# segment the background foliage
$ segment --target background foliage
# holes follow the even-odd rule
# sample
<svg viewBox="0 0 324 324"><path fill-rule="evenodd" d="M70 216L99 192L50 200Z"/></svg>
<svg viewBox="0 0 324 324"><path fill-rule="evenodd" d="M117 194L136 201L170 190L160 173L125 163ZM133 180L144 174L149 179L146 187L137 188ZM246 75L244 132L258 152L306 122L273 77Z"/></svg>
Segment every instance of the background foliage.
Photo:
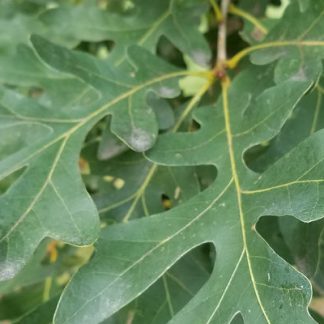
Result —
<svg viewBox="0 0 324 324"><path fill-rule="evenodd" d="M244 323L322 323L324 314L323 212L324 133L322 63L324 52L324 0L258 1L245 0L234 1L225 9L227 1L189 0L1 0L0 8L0 238L0 322L7 323ZM227 46L227 57L220 59L221 50ZM224 30L228 42L218 42Z"/></svg>

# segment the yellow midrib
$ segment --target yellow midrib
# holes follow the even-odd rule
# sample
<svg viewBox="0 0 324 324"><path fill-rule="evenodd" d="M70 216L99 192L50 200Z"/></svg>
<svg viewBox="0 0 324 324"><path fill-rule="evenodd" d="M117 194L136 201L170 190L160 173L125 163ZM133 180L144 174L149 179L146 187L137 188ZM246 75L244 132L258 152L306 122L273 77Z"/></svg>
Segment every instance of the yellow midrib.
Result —
<svg viewBox="0 0 324 324"><path fill-rule="evenodd" d="M227 138L230 161L233 179L235 185L239 212L242 234L243 243L246 254L249 271L251 279L257 300L259 305L266 320L269 324L271 323L269 318L265 310L260 297L256 286L256 282L254 276L251 262L249 252L247 245L246 228L243 210L242 205L241 190L240 183L237 171L236 162L234 153L233 138L231 127L229 107L228 99L229 79L226 79L221 82L222 91L223 109L224 115L225 127Z"/></svg>

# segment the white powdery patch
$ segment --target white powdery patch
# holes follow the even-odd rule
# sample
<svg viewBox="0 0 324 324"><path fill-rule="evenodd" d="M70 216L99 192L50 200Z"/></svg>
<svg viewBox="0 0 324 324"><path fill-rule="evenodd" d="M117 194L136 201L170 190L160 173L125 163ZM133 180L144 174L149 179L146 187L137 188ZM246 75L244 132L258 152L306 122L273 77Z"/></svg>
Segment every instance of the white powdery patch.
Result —
<svg viewBox="0 0 324 324"><path fill-rule="evenodd" d="M171 98L175 97L178 93L178 90L173 88L165 87L167 86L162 86L158 91L160 96L166 98Z"/></svg>
<svg viewBox="0 0 324 324"><path fill-rule="evenodd" d="M4 262L0 262L0 281L8 280L14 277L20 269L22 265L23 264L6 261Z"/></svg>
<svg viewBox="0 0 324 324"><path fill-rule="evenodd" d="M146 151L147 150L151 147L154 142L155 136L151 135L148 133L139 128L134 128L132 131L131 135L129 138L129 143L134 150L140 152Z"/></svg>
<svg viewBox="0 0 324 324"><path fill-rule="evenodd" d="M209 55L206 53L200 50L195 50L197 51L193 51L191 54L192 59L199 65L205 68L207 68L209 67L210 59Z"/></svg>
<svg viewBox="0 0 324 324"><path fill-rule="evenodd" d="M307 77L305 73L304 69L301 68L296 74L291 77L291 80L294 81L306 81L307 79Z"/></svg>

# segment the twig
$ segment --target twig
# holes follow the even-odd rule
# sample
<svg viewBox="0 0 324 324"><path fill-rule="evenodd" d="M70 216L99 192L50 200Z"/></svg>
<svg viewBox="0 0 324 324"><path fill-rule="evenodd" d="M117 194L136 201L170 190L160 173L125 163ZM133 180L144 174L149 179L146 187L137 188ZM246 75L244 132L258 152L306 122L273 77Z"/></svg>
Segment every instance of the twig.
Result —
<svg viewBox="0 0 324 324"><path fill-rule="evenodd" d="M221 5L221 18L222 18L219 22L218 32L217 49L217 58L213 71L214 76L218 79L221 80L226 76L226 70L227 52L226 48L227 28L227 16L230 4L230 0L222 0Z"/></svg>
<svg viewBox="0 0 324 324"><path fill-rule="evenodd" d="M225 62L227 58L226 44L227 32L227 15L230 3L230 0L222 0L221 5L221 10L222 18L219 24L218 34L217 53L217 61L216 65L220 67L220 66L224 65Z"/></svg>

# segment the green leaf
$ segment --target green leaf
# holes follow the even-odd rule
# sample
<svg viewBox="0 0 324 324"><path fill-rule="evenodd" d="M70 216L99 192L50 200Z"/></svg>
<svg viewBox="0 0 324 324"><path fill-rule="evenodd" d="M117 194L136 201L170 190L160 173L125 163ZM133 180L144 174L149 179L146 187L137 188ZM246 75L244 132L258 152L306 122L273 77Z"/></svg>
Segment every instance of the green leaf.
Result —
<svg viewBox="0 0 324 324"><path fill-rule="evenodd" d="M253 159L252 167L257 170L264 170L299 143L315 132L323 128L324 124L323 113L323 94L320 85L316 85L311 92L307 93L300 102L278 136L267 146L264 153ZM311 280L314 290L320 294L323 290L323 260L322 255L323 248L321 244L323 233L323 220L309 223L303 223L290 217L283 217L278 220L278 225L281 236L289 248L291 257L291 263L294 265ZM283 247L281 242L281 245L276 244L275 250L281 252ZM270 242L273 247L274 240L270 239ZM269 223L264 224L269 230ZM262 233L266 233L265 227Z"/></svg>
<svg viewBox="0 0 324 324"><path fill-rule="evenodd" d="M320 0L310 3L306 11L300 16L300 9L297 2L290 4L286 10L283 18L271 31L264 40L253 48L247 49L246 54L252 52L251 56L251 60L254 64L263 65L278 60L275 75L276 82L280 82L289 79L305 80L310 78L316 80L322 72L322 60L324 56L324 40L323 36L324 26L324 21L322 18L324 14L324 0ZM241 54L239 54L229 61L231 66L241 55ZM300 19L295 18L300 17Z"/></svg>
<svg viewBox="0 0 324 324"><path fill-rule="evenodd" d="M321 186L321 170L324 151L322 143L323 132L317 133L301 144L262 174L255 174L242 163L242 155L249 147L270 139L278 133L297 103L313 84L309 81L288 80L277 86L272 84L272 70L249 69L237 77L227 93L227 88L223 87L223 98L218 104L216 110L207 107L197 112L196 119L201 125L201 130L191 134L170 134L161 136L153 150L148 154L149 158L161 164L173 166L211 164L218 168L218 175L214 184L207 190L169 212L121 225L112 226L103 232L97 246L97 252L92 261L78 272L63 294L55 318L56 323L85 323L91 317L94 322L99 322L108 317L129 302L155 282L171 265L189 250L204 242L212 242L215 246L217 255L214 270L208 282L186 306L171 321L181 323L191 322L226 323L239 311L247 323L265 323L289 321L300 323L314 323L306 310L311 294L310 285L305 278L276 254L256 232L255 225L261 216L274 215L292 215L306 222L321 217L323 210L320 196L316 194ZM293 167L291 162L299 160Z"/></svg>
<svg viewBox="0 0 324 324"><path fill-rule="evenodd" d="M40 245L36 251L31 259L20 273L12 279L0 283L0 290L1 294L5 294L10 292L11 290L20 289L23 287L30 286L37 284L44 281L46 277L60 272L60 264L51 265L49 264L44 264L43 262L46 256L46 248L48 244L48 240L44 240Z"/></svg>
<svg viewBox="0 0 324 324"><path fill-rule="evenodd" d="M65 84L59 86L56 91L68 90L64 95L65 105L59 109L54 109L60 98L53 101L39 102L6 89L1 89L0 110L3 117L1 121L1 155L0 172L2 180L18 170L24 171L21 175L0 198L1 209L0 246L0 276L2 280L10 278L24 265L42 239L47 236L76 245L88 245L95 241L98 236L99 227L97 210L84 187L79 173L78 159L82 143L89 130L101 119L108 114L113 114L112 130L122 139L135 150L142 151L152 146L157 134L157 123L153 112L146 102L146 95L152 91L165 97L171 97L177 94L177 78L186 73L177 70L143 50L136 48L130 49L133 62L137 64L137 70L129 75L124 73L123 77L108 64L82 53L73 52L53 45L40 38L35 36L32 41L43 61L66 74L59 74L60 78L53 80L42 73L30 76L28 83L42 84L45 78L44 86L54 88L62 77ZM140 66L148 62L159 67L154 71L141 69ZM14 80L18 79L13 70L5 73ZM146 115L146 119L141 118L142 114ZM47 69L38 62L42 69ZM97 94L94 101L93 93ZM49 100L53 96L49 93Z"/></svg>
<svg viewBox="0 0 324 324"><path fill-rule="evenodd" d="M0 38L0 56L12 55L15 51L16 44L27 43L30 34L36 33L56 43L70 47L74 47L82 41L96 42L109 40L115 42L117 46L113 49L111 59L119 65L127 60L127 46L137 44L154 52L161 36L165 36L179 49L190 56L198 63L206 67L210 63L211 55L208 45L198 29L201 17L207 10L208 0L192 0L188 1L178 0L157 1L154 7L149 0L121 1L116 3L102 1L102 6L98 1L86 0L76 5L67 1L60 3L41 3L37 5L30 2L25 3L25 10L21 10L18 3L11 3L7 0L0 4L0 26L3 32Z"/></svg>
<svg viewBox="0 0 324 324"><path fill-rule="evenodd" d="M307 9L310 4L310 0L298 0L299 4L300 10L302 13Z"/></svg>
<svg viewBox="0 0 324 324"><path fill-rule="evenodd" d="M313 285L315 291L320 294L323 294L324 288L323 280L324 272L323 247L321 243L323 241L324 233L324 224L323 219L309 224L302 223L294 219L283 218L280 223L280 226L285 240L291 251L291 252L295 266L309 278Z"/></svg>
<svg viewBox="0 0 324 324"><path fill-rule="evenodd" d="M21 318L17 321L12 322L14 323L27 324L39 323L37 324L47 324L51 322L58 300L58 296L49 301L40 305L40 306L35 309Z"/></svg>
<svg viewBox="0 0 324 324"><path fill-rule="evenodd" d="M253 158L249 165L253 169L259 171L263 171L281 157L287 153L295 146L306 138L324 127L324 120L323 116L324 110L324 106L323 95L318 85L305 95L299 103L276 138L275 138L269 143L264 143L264 152L261 154Z"/></svg>
<svg viewBox="0 0 324 324"><path fill-rule="evenodd" d="M197 248L186 255L179 261L142 295L124 308L110 319L104 321L105 324L118 323L124 323L131 318L133 324L139 324L144 321L154 323L166 323L196 294L201 287L209 278L211 269L210 264L210 259L208 255L208 249L204 246Z"/></svg>
<svg viewBox="0 0 324 324"><path fill-rule="evenodd" d="M131 61L136 67L126 75L124 70L115 69L109 64L98 60L85 54L76 52L72 52L61 47L54 46L38 37L34 37L34 45L42 59L48 64L57 69L63 72L75 75L82 80L99 91L102 98L98 99L97 107L103 105L101 108L96 110L93 114L97 120L105 115L108 107L109 113L113 116L112 120L111 129L116 135L133 149L141 152L150 148L155 142L158 130L158 126L156 118L153 111L148 102L148 96L151 91L165 98L171 98L177 96L179 92L176 78L184 74L175 68L150 54L144 50L138 47L132 47L128 50ZM148 62L157 67L154 71L143 68ZM142 118L143 113L147 118ZM124 103L124 98L127 104Z"/></svg>
<svg viewBox="0 0 324 324"><path fill-rule="evenodd" d="M150 0L135 0L116 10L111 10L108 1L107 8L103 10L99 10L97 5L92 1L87 1L76 8L73 6L65 7L63 6L47 12L41 17L43 21L54 29L57 35L63 34L75 38L92 41L109 40L116 42L116 48L112 51L113 59L118 65L122 63L126 60L126 46L137 44L152 51L155 49L159 39L162 35L167 37L176 47L191 57L198 63L207 67L211 58L211 54L207 44L198 29L201 15L208 9L207 5L208 1L203 0L174 0L156 1L153 7Z"/></svg>
<svg viewBox="0 0 324 324"><path fill-rule="evenodd" d="M122 154L110 160L107 165L107 161L99 161L94 158L97 147L96 145L90 145L84 150L82 154L88 161L91 173L86 182L91 183L96 182L95 193L92 197L96 203L101 218L109 223L112 219L125 221L145 215L146 216L165 210L166 206L163 205L163 196L167 197L168 203L168 209L177 205L197 194L200 190L196 172L194 168L182 168L160 167L153 164L145 159L142 154L129 151Z"/></svg>
<svg viewBox="0 0 324 324"><path fill-rule="evenodd" d="M0 320L21 323L196 323L313 323L320 320L323 291L323 197L324 137L322 107L323 14L324 0L285 1L275 8L275 2L243 0L232 2L226 13L227 0L53 0L2 0L0 7L0 117ZM217 61L205 72L214 57ZM250 59L238 64L250 54Z"/></svg>
<svg viewBox="0 0 324 324"><path fill-rule="evenodd" d="M92 243L98 235L97 211L92 201L84 188L78 169L78 157L83 138L88 130L87 126L83 124L78 127L72 119L57 119L49 114L42 116L41 107L30 100L3 89L1 96L0 108L3 116L1 122L1 177L3 178L18 170L23 169L23 173L0 198L1 206L7 206L1 209L1 241L0 245L1 257L0 276L2 280L13 277L31 255L42 239L48 236L78 245L84 245ZM20 109L21 105L30 108L24 112Z"/></svg>
<svg viewBox="0 0 324 324"><path fill-rule="evenodd" d="M42 303L42 295L43 285L38 284L32 286L24 287L20 289L13 292L7 294L1 299L0 304L0 321L5 323L5 320L13 320L21 317L28 313L37 307Z"/></svg>
<svg viewBox="0 0 324 324"><path fill-rule="evenodd" d="M25 1L25 7L20 3L16 1L11 1L5 0L0 2L0 25L2 32L0 38L0 54L1 56L10 54L14 53L17 44L26 42L28 40L28 36L31 31L37 31L37 29L42 29L41 24L35 17L39 14L42 8L28 1Z"/></svg>

